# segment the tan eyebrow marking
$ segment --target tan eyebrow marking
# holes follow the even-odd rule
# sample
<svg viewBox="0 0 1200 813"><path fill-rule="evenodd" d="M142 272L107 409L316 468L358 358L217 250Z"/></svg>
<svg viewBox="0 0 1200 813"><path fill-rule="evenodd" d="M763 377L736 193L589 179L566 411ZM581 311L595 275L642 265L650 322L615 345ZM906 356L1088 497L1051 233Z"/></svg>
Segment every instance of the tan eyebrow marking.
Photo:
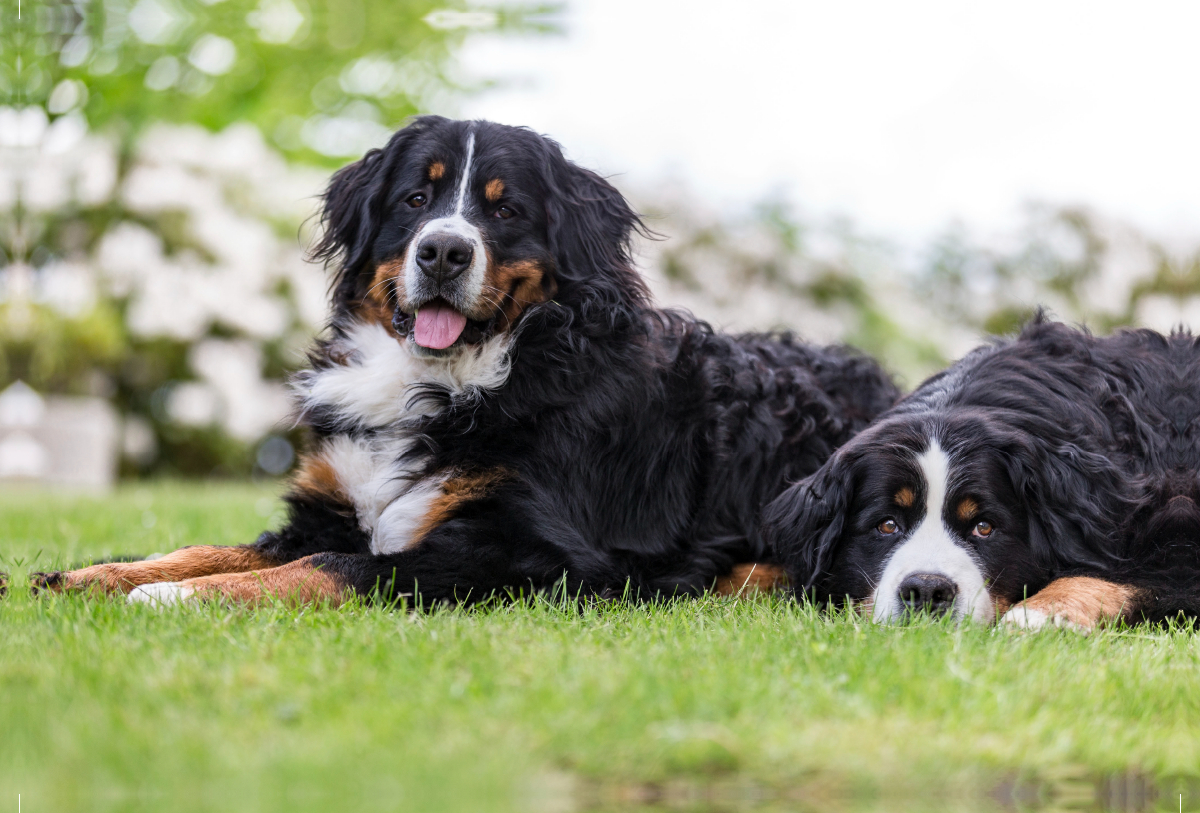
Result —
<svg viewBox="0 0 1200 813"><path fill-rule="evenodd" d="M485 197L490 202L496 202L504 192L505 186L502 180L498 179L492 179L487 184L485 188Z"/></svg>
<svg viewBox="0 0 1200 813"><path fill-rule="evenodd" d="M446 169L444 163L438 161L430 165L428 172L430 180L435 181L439 180L444 176Z"/></svg>
<svg viewBox="0 0 1200 813"><path fill-rule="evenodd" d="M899 507L910 508L914 503L915 499L915 495L912 489L906 487L898 491L894 497L894 501Z"/></svg>
<svg viewBox="0 0 1200 813"><path fill-rule="evenodd" d="M958 518L962 521L966 521L972 518L978 513L979 507L975 500L968 498L964 498L958 505L956 513Z"/></svg>

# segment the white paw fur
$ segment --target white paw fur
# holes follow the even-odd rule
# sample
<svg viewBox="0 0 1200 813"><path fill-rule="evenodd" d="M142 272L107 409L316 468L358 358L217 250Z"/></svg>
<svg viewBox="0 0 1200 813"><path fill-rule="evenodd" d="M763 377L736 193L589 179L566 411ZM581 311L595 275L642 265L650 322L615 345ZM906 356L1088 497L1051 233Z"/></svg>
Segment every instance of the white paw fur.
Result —
<svg viewBox="0 0 1200 813"><path fill-rule="evenodd" d="M1029 608L1022 605L1018 605L1007 611L999 621L1010 628L1029 630L1039 630L1047 628L1067 629L1086 634L1087 630L1083 627L1069 620L1065 615L1055 614L1048 614L1040 610Z"/></svg>
<svg viewBox="0 0 1200 813"><path fill-rule="evenodd" d="M194 588L183 585L179 582L164 582L141 585L137 587L128 594L127 601L132 604L143 603L159 607L163 607L179 603L189 598L194 592Z"/></svg>

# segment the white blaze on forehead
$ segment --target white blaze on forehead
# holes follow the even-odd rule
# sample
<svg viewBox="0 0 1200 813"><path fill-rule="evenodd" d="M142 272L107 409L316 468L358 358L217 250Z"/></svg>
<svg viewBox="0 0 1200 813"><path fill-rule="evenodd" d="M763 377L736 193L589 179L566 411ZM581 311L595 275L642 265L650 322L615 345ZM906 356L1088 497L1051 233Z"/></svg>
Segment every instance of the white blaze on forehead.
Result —
<svg viewBox="0 0 1200 813"><path fill-rule="evenodd" d="M461 217L465 201L466 193L469 181L473 163L475 140L474 134L472 131L468 136L464 168L460 179L456 197L454 215Z"/></svg>
<svg viewBox="0 0 1200 813"><path fill-rule="evenodd" d="M953 614L961 618L970 616L979 621L988 622L992 621L992 604L980 566L966 549L959 545L943 519L950 475L950 459L933 438L927 450L916 459L925 484L925 514L905 541L895 549L888 560L873 595L874 618L878 623L894 620L903 615L905 608L899 596L900 585L908 577L917 573L940 575L952 580L958 589Z"/></svg>
<svg viewBox="0 0 1200 813"><path fill-rule="evenodd" d="M417 290L422 274L416 263L417 250L423 238L429 235L440 233L450 234L463 238L472 244L474 249L471 267L456 284L460 286L460 299L456 304L470 308L478 303L483 293L487 268L487 259L481 230L463 215L467 207L467 193L472 172L475 147L475 134L469 131L465 146L465 158L458 181L452 214L430 220L419 229L407 248L404 271L404 281L410 300L413 291Z"/></svg>

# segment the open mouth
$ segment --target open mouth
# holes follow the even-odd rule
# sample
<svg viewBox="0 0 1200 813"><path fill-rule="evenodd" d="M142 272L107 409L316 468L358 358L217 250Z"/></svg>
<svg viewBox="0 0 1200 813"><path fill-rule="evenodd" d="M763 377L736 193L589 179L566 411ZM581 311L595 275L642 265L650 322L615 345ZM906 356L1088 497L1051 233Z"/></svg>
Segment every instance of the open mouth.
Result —
<svg viewBox="0 0 1200 813"><path fill-rule="evenodd" d="M411 315L397 309L393 319L393 326L397 333L409 339L422 348L433 351L446 351L460 344L473 344L483 340L493 332L495 317L482 321L469 319L442 298L436 298L421 305Z"/></svg>

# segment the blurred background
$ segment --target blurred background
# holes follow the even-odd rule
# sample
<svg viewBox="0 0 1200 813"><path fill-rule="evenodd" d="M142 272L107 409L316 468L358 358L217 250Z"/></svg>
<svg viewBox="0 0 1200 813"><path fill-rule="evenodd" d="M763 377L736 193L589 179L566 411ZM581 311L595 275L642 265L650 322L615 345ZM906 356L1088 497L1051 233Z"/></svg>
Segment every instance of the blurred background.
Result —
<svg viewBox="0 0 1200 813"><path fill-rule="evenodd" d="M641 245L640 260L660 304L684 307L728 330L790 328L812 341L846 341L882 358L909 388L989 334L1011 331L1039 305L1100 332L1122 325L1200 324L1200 115L1194 47L1200 8L1191 3L1011 2L850 2L599 0L494 5L425 0L6 0L0 10L0 483L31 480L102 489L121 477L277 477L291 467L298 438L289 425L286 378L325 319L324 269L305 261L318 195L331 171L383 142L414 113L431 112L527 125L560 141L570 157L609 176L664 238Z"/></svg>

